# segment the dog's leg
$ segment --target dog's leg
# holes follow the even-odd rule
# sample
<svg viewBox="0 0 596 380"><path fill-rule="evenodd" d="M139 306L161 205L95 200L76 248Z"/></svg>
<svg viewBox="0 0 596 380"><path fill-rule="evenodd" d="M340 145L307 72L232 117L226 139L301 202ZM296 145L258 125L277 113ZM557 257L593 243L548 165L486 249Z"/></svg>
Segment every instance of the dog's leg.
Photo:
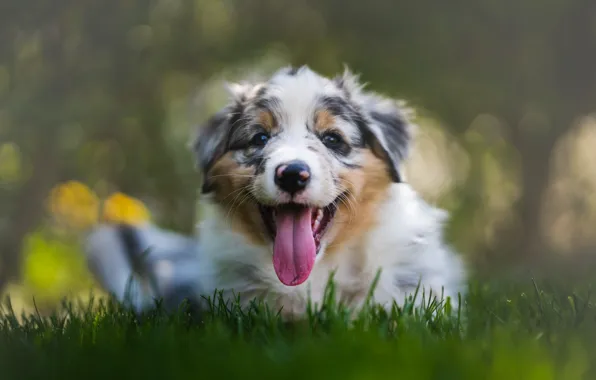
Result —
<svg viewBox="0 0 596 380"><path fill-rule="evenodd" d="M90 270L102 286L120 301L131 306L139 313L153 306L155 298L161 298L168 309L176 308L185 298L195 302L200 294L198 245L194 239L149 225L140 227L135 227L120 225L102 225L94 230L87 238L85 249Z"/></svg>

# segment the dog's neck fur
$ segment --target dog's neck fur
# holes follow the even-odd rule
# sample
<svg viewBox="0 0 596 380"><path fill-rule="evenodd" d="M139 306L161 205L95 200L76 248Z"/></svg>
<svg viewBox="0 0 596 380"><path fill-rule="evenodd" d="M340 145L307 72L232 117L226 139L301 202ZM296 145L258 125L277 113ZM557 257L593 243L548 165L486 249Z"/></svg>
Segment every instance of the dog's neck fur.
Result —
<svg viewBox="0 0 596 380"><path fill-rule="evenodd" d="M315 304L322 302L330 274L334 272L333 278L338 298L355 307L362 305L377 273L382 270L373 295L375 301L390 308L395 300L399 305L420 286L419 292L424 291L427 296L430 290L434 296L450 296L453 303L457 302L457 293L463 291L464 271L462 262L443 242L443 222L446 216L444 212L427 204L406 184L391 184L385 201L378 209L376 222L363 235L341 243L341 248L327 255L323 246L308 281L296 287L287 287L278 280L273 267L271 247L258 247L232 228L229 216L209 198L203 202L205 217L199 226L202 267L205 272L201 278L207 294L216 290L222 291L228 296L239 296L241 301L247 303L256 297L265 299L275 306L282 307L285 314L300 314L304 312L309 298Z"/></svg>

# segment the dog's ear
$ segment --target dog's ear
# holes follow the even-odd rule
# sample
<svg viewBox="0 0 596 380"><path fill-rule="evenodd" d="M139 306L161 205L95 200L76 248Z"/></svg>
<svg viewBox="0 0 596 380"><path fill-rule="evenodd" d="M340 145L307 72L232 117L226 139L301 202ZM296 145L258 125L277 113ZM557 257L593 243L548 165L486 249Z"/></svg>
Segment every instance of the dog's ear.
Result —
<svg viewBox="0 0 596 380"><path fill-rule="evenodd" d="M406 107L406 103L383 97L373 92L364 91L365 84L359 83L358 77L352 74L346 66L343 75L335 78L335 82L343 91L348 100L353 103L362 115L363 119L362 127L365 140L375 155L385 161L390 172L391 177L394 182L402 182L402 176L400 172L400 165L408 155L411 140L415 127L412 123L413 111Z"/></svg>
<svg viewBox="0 0 596 380"><path fill-rule="evenodd" d="M191 145L191 147L195 155L197 168L202 174L204 179L203 183L202 192L207 193L211 191L211 184L206 179L206 175L215 163L226 153L229 136L234 126L241 118L248 100L258 91L260 85L245 83L226 83L225 86L230 98L228 105L212 116L203 124L199 126L197 134Z"/></svg>
<svg viewBox="0 0 596 380"><path fill-rule="evenodd" d="M365 106L364 111L368 116L369 120L367 123L368 128L374 138L370 145L375 155L383 159L387 164L394 182L402 182L402 176L400 172L400 165L408 156L414 126L410 121L404 108L399 102L381 98L377 96L371 96L370 102Z"/></svg>
<svg viewBox="0 0 596 380"><path fill-rule="evenodd" d="M227 106L208 119L203 125L199 126L197 135L192 144L192 149L195 156L195 163L197 168L205 176L212 166L225 152L227 140L231 126L230 121L233 111L231 107Z"/></svg>

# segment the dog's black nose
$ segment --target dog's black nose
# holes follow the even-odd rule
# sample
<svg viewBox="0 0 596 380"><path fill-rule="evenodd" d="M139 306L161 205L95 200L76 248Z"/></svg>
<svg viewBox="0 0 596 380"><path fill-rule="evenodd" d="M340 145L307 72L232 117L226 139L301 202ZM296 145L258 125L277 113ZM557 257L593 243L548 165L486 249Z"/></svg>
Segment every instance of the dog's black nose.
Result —
<svg viewBox="0 0 596 380"><path fill-rule="evenodd" d="M280 189L292 194L299 192L305 188L310 180L311 176L310 169L307 164L301 161L292 161L278 166L275 171L275 182Z"/></svg>

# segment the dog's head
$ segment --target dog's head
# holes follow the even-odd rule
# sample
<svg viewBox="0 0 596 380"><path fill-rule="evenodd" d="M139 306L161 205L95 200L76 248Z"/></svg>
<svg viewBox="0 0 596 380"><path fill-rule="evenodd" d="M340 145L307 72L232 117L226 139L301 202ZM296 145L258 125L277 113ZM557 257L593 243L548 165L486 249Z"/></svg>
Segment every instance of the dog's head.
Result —
<svg viewBox="0 0 596 380"><path fill-rule="evenodd" d="M204 175L202 192L211 194L238 230L255 243L272 247L272 260L279 280L286 285L299 285L308 278L318 254L333 252L342 243L356 237L373 222L375 211L392 182L401 182L399 165L407 154L410 137L410 126L405 109L399 103L366 91L348 71L333 79L324 78L306 67L282 69L265 83L231 85L232 101L202 127L194 146L200 168Z"/></svg>

